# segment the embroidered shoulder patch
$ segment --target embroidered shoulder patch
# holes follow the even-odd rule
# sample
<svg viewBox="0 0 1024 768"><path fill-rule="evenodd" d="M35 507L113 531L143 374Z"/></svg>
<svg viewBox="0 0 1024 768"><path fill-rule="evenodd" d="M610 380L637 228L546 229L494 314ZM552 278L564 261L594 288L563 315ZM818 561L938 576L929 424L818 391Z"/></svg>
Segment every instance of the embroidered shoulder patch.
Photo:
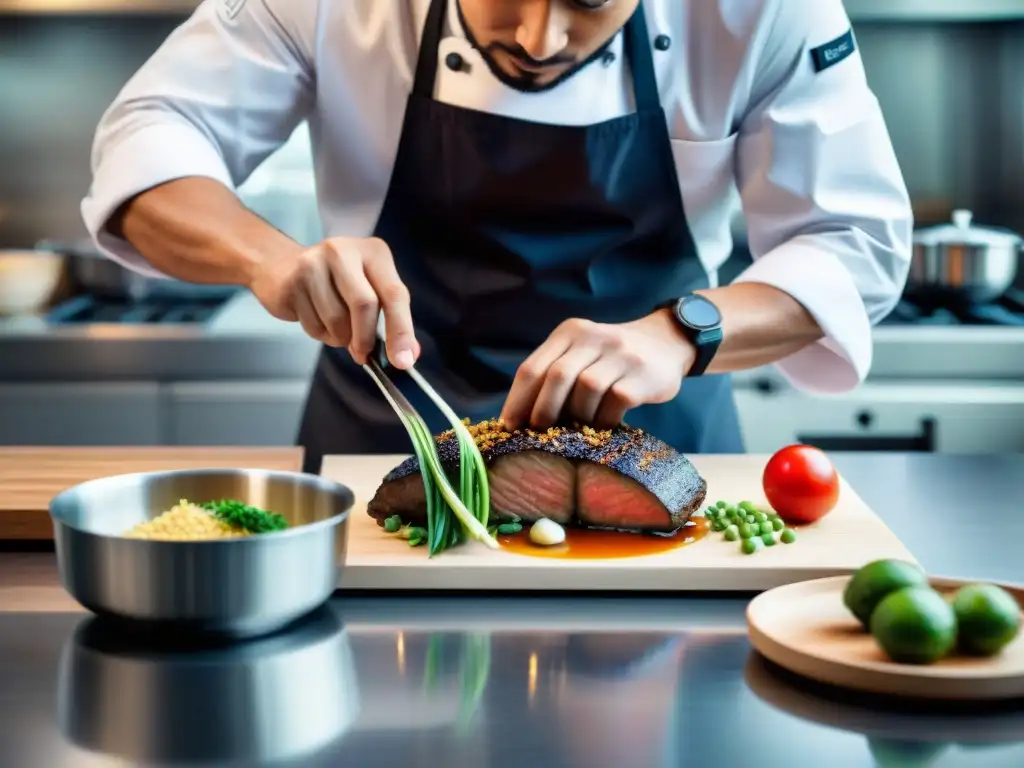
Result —
<svg viewBox="0 0 1024 768"><path fill-rule="evenodd" d="M222 8L225 16L228 20L234 19L246 4L247 0L221 0L222 4Z"/></svg>
<svg viewBox="0 0 1024 768"><path fill-rule="evenodd" d="M814 48L810 51L815 71L819 73L843 61L855 52L856 44L852 29L850 29L840 37Z"/></svg>

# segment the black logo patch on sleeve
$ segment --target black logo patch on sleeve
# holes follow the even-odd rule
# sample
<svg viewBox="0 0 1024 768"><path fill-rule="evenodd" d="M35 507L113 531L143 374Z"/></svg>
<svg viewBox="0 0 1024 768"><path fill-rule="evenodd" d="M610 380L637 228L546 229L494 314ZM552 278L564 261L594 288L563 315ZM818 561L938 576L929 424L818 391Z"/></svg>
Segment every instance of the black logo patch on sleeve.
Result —
<svg viewBox="0 0 1024 768"><path fill-rule="evenodd" d="M815 70L819 73L843 61L855 52L856 44L852 29L837 38L812 49L811 54Z"/></svg>

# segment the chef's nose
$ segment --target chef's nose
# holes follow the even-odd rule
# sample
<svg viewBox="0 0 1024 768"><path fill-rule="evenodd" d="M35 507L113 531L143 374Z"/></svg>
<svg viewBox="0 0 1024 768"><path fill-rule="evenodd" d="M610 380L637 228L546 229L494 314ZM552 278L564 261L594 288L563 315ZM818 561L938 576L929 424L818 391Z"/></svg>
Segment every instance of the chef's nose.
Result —
<svg viewBox="0 0 1024 768"><path fill-rule="evenodd" d="M567 45L569 37L568 33L570 18L557 2L544 1L524 3L520 22L516 34L516 42L533 58L538 61L544 61L562 52Z"/></svg>

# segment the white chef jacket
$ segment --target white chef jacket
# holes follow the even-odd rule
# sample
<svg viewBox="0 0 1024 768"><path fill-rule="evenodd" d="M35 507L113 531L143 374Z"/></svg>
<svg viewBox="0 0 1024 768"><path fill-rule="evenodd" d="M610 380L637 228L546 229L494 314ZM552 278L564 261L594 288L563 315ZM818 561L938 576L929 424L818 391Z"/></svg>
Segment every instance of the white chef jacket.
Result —
<svg viewBox="0 0 1024 768"><path fill-rule="evenodd" d="M871 328L895 306L908 273L912 230L910 201L877 100L868 86L859 52L817 73L810 51L843 35L851 26L841 0L644 0L651 36L668 35L670 47L652 51L687 218L712 287L732 248L731 221L741 202L754 262L737 280L771 285L793 296L814 316L826 338L776 364L780 372L798 389L819 394L849 391L866 377L872 358ZM327 236L368 237L374 229L390 180L429 0L205 0L130 80L101 119L92 154L93 184L82 205L85 222L102 251L140 273L160 275L128 244L103 229L110 215L128 198L158 184L185 176L211 177L234 189L306 119L310 127L320 213ZM532 121L559 124L593 124L633 111L631 84L620 35L610 44L615 60L594 62L554 89L541 93L520 93L498 81L470 45L450 0L447 33L441 43L435 97L443 102ZM468 65L454 72L444 64L448 53L458 53Z"/></svg>

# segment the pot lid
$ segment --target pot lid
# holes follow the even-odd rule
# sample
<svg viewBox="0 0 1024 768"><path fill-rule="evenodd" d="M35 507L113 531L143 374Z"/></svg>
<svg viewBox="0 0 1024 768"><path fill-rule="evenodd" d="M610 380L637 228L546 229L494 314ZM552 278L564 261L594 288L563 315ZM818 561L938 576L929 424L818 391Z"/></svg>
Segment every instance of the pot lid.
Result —
<svg viewBox="0 0 1024 768"><path fill-rule="evenodd" d="M1011 230L978 226L972 224L973 215L972 211L959 209L952 212L952 224L939 225L918 230L914 238L917 243L927 245L957 244L988 247L1015 247L1022 242L1021 237Z"/></svg>

